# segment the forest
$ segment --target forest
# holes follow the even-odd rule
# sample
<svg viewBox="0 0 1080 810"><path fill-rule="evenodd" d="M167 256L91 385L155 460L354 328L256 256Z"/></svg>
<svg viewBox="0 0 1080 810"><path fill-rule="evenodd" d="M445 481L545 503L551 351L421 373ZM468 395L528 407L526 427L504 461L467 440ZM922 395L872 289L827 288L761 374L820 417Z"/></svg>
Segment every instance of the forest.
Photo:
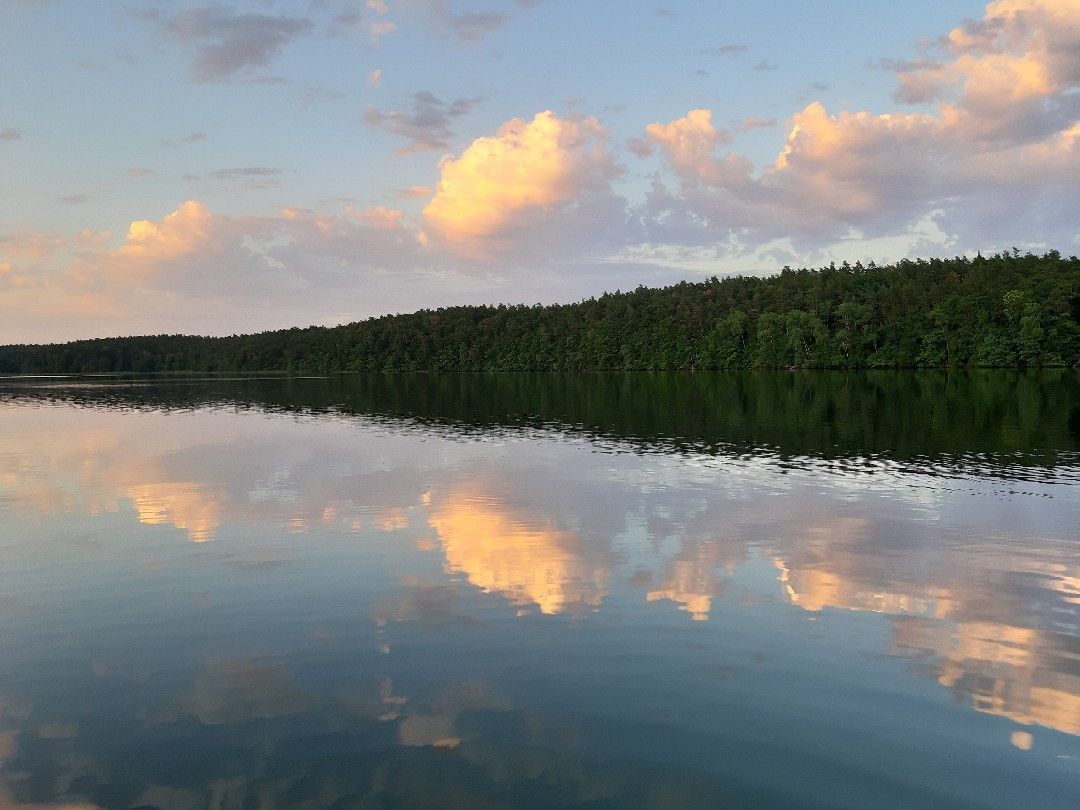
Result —
<svg viewBox="0 0 1080 810"><path fill-rule="evenodd" d="M884 266L842 263L816 269L790 269L768 277L738 276L612 293L570 304L538 305L458 306L377 317L336 327L308 327L220 337L165 335L103 338L56 344L0 346L0 374L214 372L267 372L300 373L430 371L533 371L696 370L770 368L927 368L1076 366L1080 361L1080 259L1051 251L1042 255L1013 251L992 256L907 260Z"/></svg>

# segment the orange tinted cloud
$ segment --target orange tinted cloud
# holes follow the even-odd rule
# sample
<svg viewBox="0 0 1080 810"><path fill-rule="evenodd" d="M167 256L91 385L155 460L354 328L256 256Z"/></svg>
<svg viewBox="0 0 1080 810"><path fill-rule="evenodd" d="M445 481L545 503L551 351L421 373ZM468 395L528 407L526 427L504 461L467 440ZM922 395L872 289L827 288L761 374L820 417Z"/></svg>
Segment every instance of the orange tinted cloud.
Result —
<svg viewBox="0 0 1080 810"><path fill-rule="evenodd" d="M440 165L441 174L434 197L422 211L427 235L466 255L483 255L497 248L500 239L522 225L525 218L572 202L588 184L613 172L612 164L604 149L604 130L596 119L575 120L560 118L549 110L538 114L529 123L517 117L503 125L496 135L478 138L456 158L444 158Z"/></svg>
<svg viewBox="0 0 1080 810"><path fill-rule="evenodd" d="M705 109L693 109L684 116L667 124L653 123L647 126L645 132L648 141L658 146L666 157L674 172L683 179L697 178L710 185L725 185L743 182L749 178L752 167L749 161L738 156L729 156L718 160L713 153L716 148L730 142L730 134L724 130L716 130L712 124L712 113Z"/></svg>
<svg viewBox="0 0 1080 810"><path fill-rule="evenodd" d="M224 508L215 495L198 482L165 482L139 484L131 488L125 493L134 505L139 522L148 525L171 525L186 532L193 542L202 542L212 539L223 518Z"/></svg>
<svg viewBox="0 0 1080 810"><path fill-rule="evenodd" d="M64 246L65 241L62 237L48 234L37 230L22 230L0 235L0 258L10 261L20 259L39 260L48 258Z"/></svg>
<svg viewBox="0 0 1080 810"><path fill-rule="evenodd" d="M361 223L383 230L392 230L400 228L403 215L401 210L387 208L382 206L359 211L349 208L348 213Z"/></svg>
<svg viewBox="0 0 1080 810"><path fill-rule="evenodd" d="M844 112L832 117L820 102L814 102L793 117L785 145L768 173L770 183L783 184L791 205L805 204L804 216L826 215L837 219L871 215L906 197L898 191L908 182L919 179L913 168L924 160L940 129L939 121L930 116L919 114L873 114L866 112Z"/></svg>
<svg viewBox="0 0 1080 810"><path fill-rule="evenodd" d="M119 257L151 262L168 261L197 252L213 240L213 232L211 215L205 204L192 200L183 203L174 211L157 222L146 220L133 221L130 225L125 243L116 253Z"/></svg>
<svg viewBox="0 0 1080 810"><path fill-rule="evenodd" d="M400 197L409 198L425 198L431 196L432 190L430 187L422 185L413 185L408 188L396 189L395 194Z"/></svg>
<svg viewBox="0 0 1080 810"><path fill-rule="evenodd" d="M1056 104L1044 109L1042 101L1076 86L1080 70L1080 0L1004 0L987 4L983 18L952 30L944 39L944 49L953 58L942 63L921 62L899 73L900 88L896 96L901 100L915 102L944 97L940 115L962 138L1009 138L1028 139L1041 129L1054 125L1053 107L1067 114L1070 104Z"/></svg>
<svg viewBox="0 0 1080 810"><path fill-rule="evenodd" d="M1080 155L1076 148L1076 90L1080 88L1080 0L1003 0L987 5L982 19L967 22L939 40L938 58L923 56L898 68L897 102L936 104L932 111L907 114L847 111L831 114L817 100L791 116L787 138L775 161L753 176L749 162L732 155L717 157L728 136L713 126L710 110L696 109L673 121L648 125L644 140L631 142L632 150L644 155L657 147L682 186L679 195L671 194L658 180L648 206L658 220L669 223L655 228L661 241L668 231L685 240L688 228L737 235L738 241L869 238L913 231L914 223L940 216L945 226L983 244L1003 239L1003 227L1021 233L1042 233L1052 219L1069 228L1069 184L1080 180ZM1014 191L1038 198L1017 217ZM671 224L681 217L683 231Z"/></svg>
<svg viewBox="0 0 1080 810"><path fill-rule="evenodd" d="M494 500L453 494L431 511L428 520L443 544L448 572L464 572L469 582L487 592L500 594L520 608L534 603L542 613L556 614L576 605L598 606L606 593L606 566L586 560L582 541L576 534L552 527L548 522L502 509Z"/></svg>
<svg viewBox="0 0 1080 810"><path fill-rule="evenodd" d="M658 588L650 589L647 593L647 601L669 600L675 602L696 621L706 621L709 617L713 597L720 592L722 586L715 572L723 559L725 550L722 543L714 541L706 541L688 552L684 551L672 562L667 576Z"/></svg>

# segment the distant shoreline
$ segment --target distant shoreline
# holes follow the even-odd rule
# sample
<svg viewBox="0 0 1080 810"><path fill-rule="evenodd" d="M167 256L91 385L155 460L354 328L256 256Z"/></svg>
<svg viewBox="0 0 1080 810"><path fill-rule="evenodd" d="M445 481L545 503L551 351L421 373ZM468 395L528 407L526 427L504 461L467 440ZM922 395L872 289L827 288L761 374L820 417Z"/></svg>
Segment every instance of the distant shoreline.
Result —
<svg viewBox="0 0 1080 810"><path fill-rule="evenodd" d="M903 261L885 266L854 264L785 271L772 277L737 277L612 293L575 303L558 305L464 306L377 317L341 326L297 328L225 337L166 335L90 339L57 344L0 346L0 375L220 373L318 374L367 371L701 371L715 369L995 368L1072 367L1080 363L1080 259L1053 252L1041 255L1013 252L987 257Z"/></svg>

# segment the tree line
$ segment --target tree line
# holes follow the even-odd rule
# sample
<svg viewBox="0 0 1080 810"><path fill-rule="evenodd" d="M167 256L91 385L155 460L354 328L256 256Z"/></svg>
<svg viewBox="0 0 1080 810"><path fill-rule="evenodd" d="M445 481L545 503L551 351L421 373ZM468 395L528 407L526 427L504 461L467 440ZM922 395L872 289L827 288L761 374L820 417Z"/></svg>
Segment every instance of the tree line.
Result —
<svg viewBox="0 0 1080 810"><path fill-rule="evenodd" d="M842 263L816 269L790 269L769 277L741 276L606 294L571 304L539 305L459 306L378 317L336 327L309 327L221 337L161 335L83 340L60 344L0 346L0 373L186 372L489 371L682 370L769 368L1070 367L1080 362L1080 259L1052 251L1042 255L1014 251L987 257L907 260L884 266Z"/></svg>

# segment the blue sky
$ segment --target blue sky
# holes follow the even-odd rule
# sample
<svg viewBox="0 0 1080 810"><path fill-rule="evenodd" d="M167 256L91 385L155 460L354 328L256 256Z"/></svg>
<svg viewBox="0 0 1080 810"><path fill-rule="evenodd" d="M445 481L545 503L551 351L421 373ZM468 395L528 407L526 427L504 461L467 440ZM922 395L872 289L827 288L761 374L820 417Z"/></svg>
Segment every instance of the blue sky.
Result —
<svg viewBox="0 0 1080 810"><path fill-rule="evenodd" d="M0 12L0 342L166 331L224 333L311 323L337 323L379 313L466 302L571 300L612 289L847 259L877 260L1023 247L1074 252L1078 239L1080 3L1075 0L972 2L615 2L399 0L188 3L6 0Z"/></svg>

